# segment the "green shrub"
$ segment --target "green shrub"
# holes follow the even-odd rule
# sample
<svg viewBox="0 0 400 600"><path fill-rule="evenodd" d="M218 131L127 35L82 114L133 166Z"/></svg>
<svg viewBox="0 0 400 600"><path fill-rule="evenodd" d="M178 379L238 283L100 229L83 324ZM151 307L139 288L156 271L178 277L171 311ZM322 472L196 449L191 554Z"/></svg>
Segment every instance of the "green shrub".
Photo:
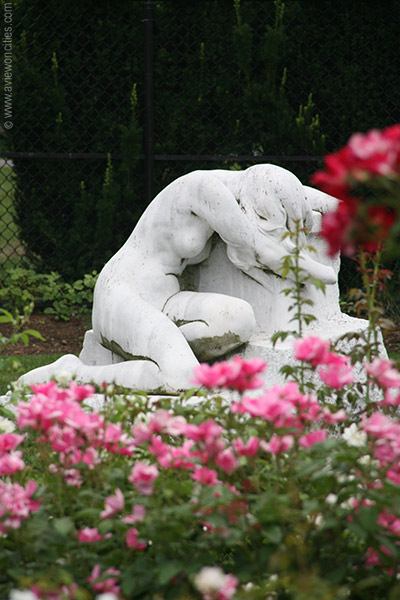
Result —
<svg viewBox="0 0 400 600"><path fill-rule="evenodd" d="M4 309L11 311L18 311L23 313L27 304L34 303L37 309L41 309L46 313L53 314L58 320L68 320L72 316L80 316L88 314L91 310L94 288L98 275L96 271L86 274L81 278L70 283L63 280L60 274L55 272L47 273L37 273L33 268L17 267L4 268L0 270L0 306Z"/></svg>
<svg viewBox="0 0 400 600"><path fill-rule="evenodd" d="M158 156L155 166L156 192L180 175L198 168L228 168L224 162L164 161L162 155L233 155L308 155L321 155L325 145L330 152L343 143L351 131L383 126L398 118L397 71L399 1L391 0L381 4L320 0L299 1L213 0L204 1L160 0L154 3L155 152ZM143 2L124 0L114 4L92 0L85 2L21 0L14 6L14 109L19 125L8 132L7 149L20 152L103 153L104 159L14 158L17 182L15 204L20 235L28 254L41 272L57 271L70 282L99 267L121 246L146 206L143 163L142 134L144 102L143 65L144 61ZM289 168L305 183L315 167L315 162L285 162L282 166ZM26 90L29 90L29 110L26 110Z"/></svg>
<svg viewBox="0 0 400 600"><path fill-rule="evenodd" d="M109 159L72 160L53 158L27 160L15 158L16 189L15 194L16 220L29 258L40 272L57 271L67 282L101 266L123 243L145 208L143 166L138 157L142 152L143 56L143 7L141 2L120 2L110 12L108 3L86 2L83 13L80 4L62 0L56 3L28 2L22 0L14 9L20 35L15 37L15 63L14 67L15 113L24 111L24 124L8 133L10 146L14 151L73 153L86 152L107 154ZM203 2L195 3L159 2L154 6L157 26L155 53L156 136L155 147L157 154L264 153L322 153L323 141L309 92L292 103L288 102L286 87L286 51L288 35L285 29L284 4L261 3L257 22L248 11L246 2ZM156 161L157 192L180 174L202 167L199 163L186 163L173 170ZM200 38L184 38L185 50L177 52L183 30L175 25L178 13L189 29L200 27ZM25 89L30 89L30 111L25 111Z"/></svg>
<svg viewBox="0 0 400 600"><path fill-rule="evenodd" d="M24 345L28 345L30 341L30 336L44 341L42 335L36 330L24 328L28 322L33 309L33 302L25 306L22 313L15 311L12 313L0 307L0 324L9 324L11 327L11 332L9 336L0 333L0 370L1 374L0 381L0 385L3 384L4 376L8 377L12 374L13 379L16 380L16 374L21 366L20 362L14 357L10 356L1 356L6 350L9 345L22 341Z"/></svg>
<svg viewBox="0 0 400 600"><path fill-rule="evenodd" d="M93 299L93 291L98 275L94 270L92 273L84 275L83 279L78 279L72 283L64 282L56 272L46 276L48 280L41 287L42 299L45 303L50 302L51 306L45 307L44 313L53 314L57 319L67 321L72 316L77 316L84 315L90 312Z"/></svg>
<svg viewBox="0 0 400 600"><path fill-rule="evenodd" d="M83 160L37 159L29 160L14 158L16 180L15 201L16 220L29 260L42 272L58 271L65 280L72 281L95 268L99 269L122 243L143 210L143 186L140 182L141 164L136 158L140 153L142 133L136 121L136 92L132 93L137 76L141 74L143 61L136 51L136 40L142 29L142 3L123 2L110 12L109 5L90 1L84 18L81 3L57 2L19 2L14 8L14 21L19 24L15 32L15 56L13 76L15 114L23 112L23 123L10 133L9 146L13 151L29 152L124 153L124 159L118 159L113 167L103 159ZM28 112L24 107L28 88L31 105ZM115 68L109 66L111 52ZM114 19L114 9L119 13Z"/></svg>

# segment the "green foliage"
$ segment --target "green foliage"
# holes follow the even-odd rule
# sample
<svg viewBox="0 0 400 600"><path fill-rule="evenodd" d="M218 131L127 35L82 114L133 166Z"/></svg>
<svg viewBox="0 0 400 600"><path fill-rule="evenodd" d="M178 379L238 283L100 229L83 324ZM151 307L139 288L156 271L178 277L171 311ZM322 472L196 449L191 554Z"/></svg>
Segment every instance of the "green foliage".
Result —
<svg viewBox="0 0 400 600"><path fill-rule="evenodd" d="M47 273L37 273L34 269L17 266L0 269L0 304L4 309L23 311L25 306L30 303L34 303L47 313L55 315L56 319L63 320L68 320L73 316L81 316L90 313L93 298L93 291L98 275L96 271L86 274L81 278L70 283L63 280L60 274L55 272Z"/></svg>
<svg viewBox="0 0 400 600"><path fill-rule="evenodd" d="M399 2L395 0L377 4L319 1L216 0L193 2L162 0L154 3L155 31L155 150L157 154L320 155L325 147L330 151L343 144L352 131L381 127L398 120L397 73ZM142 155L142 131L144 104L143 65L143 3L123 0L113 5L90 0L83 5L63 0L56 2L21 0L14 5L14 113L19 115L19 125L7 133L7 150L27 152L91 152L111 155L111 160L14 159L17 182L15 205L21 240L41 271L55 270L69 281L103 265L128 236L145 207ZM209 168L211 163L156 161L156 192L178 176L196 168ZM305 183L314 169L315 163L284 162ZM25 90L29 89L30 107L26 111ZM213 162L211 166L226 168L226 164Z"/></svg>
<svg viewBox="0 0 400 600"><path fill-rule="evenodd" d="M295 221L295 231L289 231L283 236L282 240L288 237L292 240L294 247L293 252L285 256L282 262L282 268L281 273L284 279L291 275L291 285L282 290L283 294L291 299L292 304L289 305L289 310L294 311L290 321L296 324L296 330L288 331L279 331L272 335L271 339L274 344L279 340L285 340L289 335L293 335L297 337L302 337L305 325L306 326L317 319L310 311L314 301L304 296L304 286L308 284L323 292L325 291L325 286L324 282L308 274L306 270L300 266L300 258L302 253L309 254L315 252L315 248L306 243L306 237L309 232L307 228L301 226L301 222Z"/></svg>
<svg viewBox="0 0 400 600"><path fill-rule="evenodd" d="M11 331L9 336L0 333L0 355L4 353L9 345L22 341L25 346L29 344L30 336L45 341L40 333L34 329L24 328L28 322L33 309L33 301L30 304L25 306L22 314L17 311L12 313L3 308L0 308L0 323L10 325ZM5 372L9 378L11 372L12 381L17 378L17 373L21 366L20 362L16 359L10 356L4 357L0 357L0 371L3 377Z"/></svg>
<svg viewBox="0 0 400 600"><path fill-rule="evenodd" d="M1 364L0 375L0 395L6 394L16 380L29 371L36 368L53 362L63 355L51 353L45 354L28 354L11 355L7 355L0 360Z"/></svg>
<svg viewBox="0 0 400 600"><path fill-rule="evenodd" d="M14 8L14 20L18 24L14 39L15 60L13 74L14 96L14 113L24 113L24 125L10 133L9 146L11 150L26 152L61 152L124 153L123 160L112 166L110 155L107 160L14 160L14 171L16 178L15 203L16 221L29 258L40 271L59 271L65 280L72 281L95 268L100 268L124 241L143 209L143 185L139 183L141 170L137 157L141 148L141 132L132 105L132 86L137 75L141 74L142 61L135 50L136 39L142 29L140 3L125 2L118 6L118 16L127 26L122 27L110 14L107 4L92 2L85 8L90 14L90 21L82 16L82 6L64 0L56 3L32 3L18 2ZM25 89L30 89L30 110L25 112L23 99ZM110 52L118 68L109 67ZM117 98L115 106L108 99Z"/></svg>
<svg viewBox="0 0 400 600"><path fill-rule="evenodd" d="M3 255L7 257L18 251L19 242L17 236L18 233L14 218L15 214L13 203L15 180L12 170L9 166L3 166L0 170L0 245Z"/></svg>
<svg viewBox="0 0 400 600"><path fill-rule="evenodd" d="M215 600L232 597L236 600L374 600L378 598L394 600L400 595L399 574L400 535L398 398L388 401L387 389L400 377L384 359L380 369L388 369L389 383L380 382L378 372L341 386L311 384L306 392L292 383L305 383L305 368L311 376L327 357L312 367L311 355L303 364L285 368L292 385L266 390L250 398L235 391L228 401L215 391L192 390L176 398L158 397L156 401L140 391L122 394L112 385L100 388L104 401L99 414L86 401L95 388L68 383L48 384L31 401L19 385L14 390L9 408L0 408L0 434L18 424L21 437L17 444L25 462L1 480L0 493L16 484L35 487L33 507L29 501L13 525L0 511L0 527L4 527L0 549L0 593L9 598L12 589L38 589L42 598L62 597L61 591L75 600L95 600L100 590L89 585L93 567L100 569L98 583L106 585L108 569L117 567L115 596L122 599ZM303 296L305 281L299 260L303 232L299 223L293 235L296 246L285 266L295 282L286 294L292 297L298 336L309 321ZM204 567L217 567L237 578L237 592L225 596L212 585L201 593L197 577ZM351 358L362 363L367 354L362 334L354 334ZM363 264L363 281L370 286L369 274L376 283L380 255L374 256L378 264ZM376 304L375 285L365 294L367 314L374 315ZM153 469L135 480L132 468L149 469ZM0 509L12 510L5 492ZM228 362L221 366L224 373L238 367ZM13 410L22 400L23 407L15 416ZM365 349L355 357L358 343ZM341 411L345 397L349 411ZM372 318L370 328L379 324ZM30 416L22 421L26 409ZM377 393L372 401L370 391Z"/></svg>
<svg viewBox="0 0 400 600"><path fill-rule="evenodd" d="M24 345L28 345L30 336L43 340L43 338L40 333L35 330L29 329L24 329L24 327L28 322L33 309L33 302L29 305L25 306L23 315L17 312L13 314L5 309L0 308L0 323L11 325L11 335L8 337L0 333L0 353L4 352L8 345L22 341Z"/></svg>
<svg viewBox="0 0 400 600"><path fill-rule="evenodd" d="M235 472L230 474L210 462L218 471L218 484L210 486L195 482L191 476L192 468L160 468L152 494L143 494L127 480L134 462L156 463L148 442L142 443L132 457L102 450L98 455L98 462L90 467L84 461L73 465L83 481L78 487L71 487L63 475L62 460L44 439L39 439L35 429L27 428L22 448L26 468L12 476L12 480L24 485L33 478L39 486L34 498L40 499L40 508L23 521L19 529L9 529L0 548L0 591L6 598L12 588L26 589L35 585L46 591L75 583L78 587L74 598L92 600L96 595L86 580L97 563L103 571L112 566L120 571L119 582L123 598L199 598L194 578L204 566L218 565L226 573L233 573L239 581L235 598L253 600L270 597L280 600L360 599L395 598L400 585L389 569L395 568L398 552L396 536L388 533L378 522L378 515L398 510L398 487L386 481L385 474L370 457L373 453L372 443L353 446L337 436L308 448L293 447L283 454L274 455L261 451L255 456L242 456ZM246 440L250 434L269 440L273 429L265 420L232 413L216 394L192 405L187 398L160 400L158 407L194 425L213 421L224 429L223 442L228 445L239 436ZM126 432L129 438L132 422L143 429L156 412L146 395L119 396L110 388L102 413L107 423ZM139 539L147 546L139 551L126 546L126 533L131 526L122 521L138 503L146 509L145 517L134 524ZM100 516L106 498L117 489L123 494L126 505L106 520ZM92 543L79 542L77 533L85 527L96 528L103 539ZM183 440L179 434L172 435L161 428L156 436L171 448L180 447ZM365 566L365 557L371 548L378 549L383 545L392 553L379 552L380 565ZM23 399L20 391L14 393L14 402ZM381 478L382 484L375 490L376 478ZM361 504L366 497L374 503ZM14 419L10 412L3 416Z"/></svg>
<svg viewBox="0 0 400 600"><path fill-rule="evenodd" d="M87 315L91 310L93 299L93 291L98 275L96 271L91 272L93 273L83 275L83 279L79 279L71 283L65 282L61 279L60 274L54 273L45 276L45 280L39 289L42 301L51 305L44 309L44 312L55 315L56 319L67 321L73 316L78 316Z"/></svg>
<svg viewBox="0 0 400 600"><path fill-rule="evenodd" d="M2 268L0 271L0 303L2 307L11 310L23 311L25 306L35 301L35 296L38 279L36 271L17 266L15 267Z"/></svg>
<svg viewBox="0 0 400 600"><path fill-rule="evenodd" d="M10 150L28 152L80 152L107 153L107 160L15 160L16 189L15 198L16 221L29 259L41 272L58 271L67 282L82 277L85 272L100 268L125 240L145 208L142 155L143 73L143 49L136 41L142 38L142 3L123 2L113 7L112 19L107 4L91 1L85 5L86 19L79 5L63 0L55 4L35 2L27 9L24 0L16 5L14 18L19 25L15 40L14 88L15 113L24 111L24 126L10 130L8 138ZM242 154L323 152L323 140L308 92L291 104L288 100L285 79L290 67L286 61L288 36L286 29L284 3L261 3L257 21L248 10L248 3L204 2L186 4L166 1L156 4L157 42L155 47L156 149L157 154ZM179 175L203 166L198 163L187 163L174 172L162 162L156 162L157 191ZM176 25L177 10L189 28L199 28L201 36L192 42ZM30 111L24 110L24 92L30 90ZM183 43L179 56L175 54L178 46ZM52 22L51 31L42 25ZM40 137L37 133L37 123L41 124Z"/></svg>

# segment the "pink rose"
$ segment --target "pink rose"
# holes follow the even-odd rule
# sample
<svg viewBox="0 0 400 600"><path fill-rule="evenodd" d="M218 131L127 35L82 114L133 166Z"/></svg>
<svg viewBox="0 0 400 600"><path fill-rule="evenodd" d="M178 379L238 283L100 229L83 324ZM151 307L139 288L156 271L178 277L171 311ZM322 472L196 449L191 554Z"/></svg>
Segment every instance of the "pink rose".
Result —
<svg viewBox="0 0 400 600"><path fill-rule="evenodd" d="M97 528L84 527L83 529L77 532L78 540L83 543L91 543L104 540L111 537L111 532L103 536L100 534Z"/></svg>
<svg viewBox="0 0 400 600"><path fill-rule="evenodd" d="M260 447L265 451L277 455L288 451L293 446L294 442L294 437L291 435L285 435L281 437L276 435L271 437L270 442L260 441Z"/></svg>
<svg viewBox="0 0 400 600"><path fill-rule="evenodd" d="M300 437L298 442L300 447L308 448L312 446L317 443L323 442L327 436L327 430L316 430L311 432Z"/></svg>
<svg viewBox="0 0 400 600"><path fill-rule="evenodd" d="M230 448L226 448L215 456L215 462L219 468L229 474L233 472L238 467L239 463L237 458L233 452Z"/></svg>
<svg viewBox="0 0 400 600"><path fill-rule="evenodd" d="M96 592L109 592L118 595L120 591L120 587L118 584L118 580L120 573L120 571L111 567L102 573L99 565L95 565L91 573L91 576L87 578L88 581ZM107 576L107 578L100 581L97 581L102 577Z"/></svg>
<svg viewBox="0 0 400 600"><path fill-rule="evenodd" d="M123 522L129 524L133 524L144 520L146 515L146 510L145 506L141 505L134 505L132 509L132 513L122 519Z"/></svg>
<svg viewBox="0 0 400 600"><path fill-rule="evenodd" d="M349 357L344 357L331 353L328 358L328 365L319 369L318 373L322 381L328 386L334 389L341 389L345 386L354 382L353 368L347 364L349 360Z"/></svg>
<svg viewBox="0 0 400 600"><path fill-rule="evenodd" d="M100 517L103 519L111 518L113 516L118 512L124 508L125 503L125 499L123 494L120 489L116 488L114 495L109 496L105 500L105 509L100 513Z"/></svg>
<svg viewBox="0 0 400 600"><path fill-rule="evenodd" d="M7 484L0 480L0 533L6 533L7 529L18 529L21 525L21 521L29 517L30 513L38 510L40 505L40 501L32 500L32 496L37 490L37 485L35 481L31 480L26 484L25 488L17 483Z"/></svg>
<svg viewBox="0 0 400 600"><path fill-rule="evenodd" d="M153 491L153 484L159 475L158 469L156 465L149 465L145 463L141 462L137 462L133 467L130 475L128 479L141 494L146 495L151 495Z"/></svg>
<svg viewBox="0 0 400 600"><path fill-rule="evenodd" d="M140 551L146 548L147 544L144 542L140 542L138 541L138 537L139 533L137 529L133 528L132 528L127 531L126 536L126 545L130 548Z"/></svg>
<svg viewBox="0 0 400 600"><path fill-rule="evenodd" d="M226 362L217 362L212 365L208 365L207 363L202 363L194 369L194 376L193 383L212 389L225 386L229 369Z"/></svg>
<svg viewBox="0 0 400 600"><path fill-rule="evenodd" d="M370 252L376 251L382 241L388 237L395 220L395 214L388 204L383 204L372 196L364 199L357 196L357 184L374 183L377 178L384 177L394 180L400 176L400 125L398 124L381 131L372 130L364 134L357 133L352 135L347 145L336 153L325 156L325 169L315 173L311 180L317 187L341 200L334 212L324 214L322 220L321 236L328 242L329 254L334 255L340 250L349 255L353 254L358 247Z"/></svg>
<svg viewBox="0 0 400 600"><path fill-rule="evenodd" d="M25 468L25 464L22 458L22 451L14 451L4 455L0 455L0 476L4 476L11 475Z"/></svg>
<svg viewBox="0 0 400 600"><path fill-rule="evenodd" d="M330 345L329 341L320 339L319 337L312 336L302 339L297 339L294 341L295 359L308 362L313 366L325 364L328 356L329 355Z"/></svg>
<svg viewBox="0 0 400 600"><path fill-rule="evenodd" d="M15 449L19 445L23 442L25 436L20 434L9 433L0 434L0 455L4 453L9 452Z"/></svg>
<svg viewBox="0 0 400 600"><path fill-rule="evenodd" d="M230 361L217 362L210 366L206 363L201 364L194 369L195 376L193 383L202 385L210 389L218 387L223 387L231 389L235 389L241 392L247 389L253 389L262 386L263 382L257 375L265 369L267 363L257 358L245 360L238 356L236 356Z"/></svg>
<svg viewBox="0 0 400 600"><path fill-rule="evenodd" d="M246 443L243 442L242 438L237 438L239 439L233 441L233 445L237 453L241 456L253 456L257 454L259 443L259 438L253 436L248 439Z"/></svg>
<svg viewBox="0 0 400 600"><path fill-rule="evenodd" d="M191 476L194 480L204 485L214 486L219 484L222 482L218 479L217 472L214 470L209 468L204 466L205 467L196 466L192 475Z"/></svg>
<svg viewBox="0 0 400 600"><path fill-rule="evenodd" d="M382 358L376 358L370 363L366 363L365 366L366 371L369 377L376 380L377 384L383 388L400 387L400 374L393 366L393 361Z"/></svg>

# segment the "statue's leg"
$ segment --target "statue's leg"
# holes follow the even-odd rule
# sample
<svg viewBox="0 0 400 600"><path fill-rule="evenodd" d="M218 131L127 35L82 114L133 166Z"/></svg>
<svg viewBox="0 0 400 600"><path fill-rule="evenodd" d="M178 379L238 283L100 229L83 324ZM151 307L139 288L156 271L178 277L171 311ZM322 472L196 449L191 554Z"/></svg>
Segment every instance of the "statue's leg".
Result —
<svg viewBox="0 0 400 600"><path fill-rule="evenodd" d="M102 302L95 305L93 312L93 330L95 338L105 347L122 356L127 361L145 361L159 369L163 383L170 389L186 389L190 380L193 376L193 370L198 362L185 337L178 327L164 314L158 309L135 294L125 285L113 290L102 298ZM119 367L125 370L124 363L119 363L112 366L117 374Z"/></svg>
<svg viewBox="0 0 400 600"><path fill-rule="evenodd" d="M94 334L99 343L123 355L126 361L107 365L86 365L75 355L67 355L50 364L31 371L20 378L20 383L29 384L48 381L66 371L80 383L112 383L129 388L150 391L165 391L169 393L190 388L194 368L199 364L182 332L166 315L140 298L130 296L129 301L121 290L121 294L116 293L106 298L93 320Z"/></svg>
<svg viewBox="0 0 400 600"><path fill-rule="evenodd" d="M168 300L163 311L181 330L199 360L203 361L219 357L247 342L254 330L256 324L253 309L249 303L238 298L216 293L201 293L184 291L176 294Z"/></svg>
<svg viewBox="0 0 400 600"><path fill-rule="evenodd" d="M168 392L175 391L175 388L166 388L160 369L154 363L142 360L128 361L115 364L103 365L86 365L75 355L67 354L51 364L36 368L20 377L19 383L26 385L36 384L49 381L53 378L69 375L70 378L74 378L79 384L93 384L101 386L105 383L113 383L127 388L148 391L156 391L164 388Z"/></svg>

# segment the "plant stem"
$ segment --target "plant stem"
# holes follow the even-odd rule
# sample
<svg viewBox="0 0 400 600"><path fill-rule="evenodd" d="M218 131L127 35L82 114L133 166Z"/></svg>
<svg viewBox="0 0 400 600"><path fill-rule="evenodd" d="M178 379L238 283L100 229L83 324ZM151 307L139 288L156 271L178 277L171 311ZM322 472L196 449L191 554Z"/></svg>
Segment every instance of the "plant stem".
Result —
<svg viewBox="0 0 400 600"><path fill-rule="evenodd" d="M360 262L363 285L366 295L368 320L369 320L367 336L367 343L366 356L368 360L371 360L372 356L377 354L378 337L377 324L376 297L378 277L381 256L381 252L379 249L373 257L372 262L373 266L372 277L369 278L367 266L367 255L362 249L360 252ZM374 351L372 348L371 342L373 337Z"/></svg>
<svg viewBox="0 0 400 600"><path fill-rule="evenodd" d="M300 242L300 223L296 221L295 240L294 265L295 287L296 316L298 328L298 334L301 339L303 331L302 322L302 311L301 292L301 288L302 284L300 274L299 258L300 250L299 246Z"/></svg>

